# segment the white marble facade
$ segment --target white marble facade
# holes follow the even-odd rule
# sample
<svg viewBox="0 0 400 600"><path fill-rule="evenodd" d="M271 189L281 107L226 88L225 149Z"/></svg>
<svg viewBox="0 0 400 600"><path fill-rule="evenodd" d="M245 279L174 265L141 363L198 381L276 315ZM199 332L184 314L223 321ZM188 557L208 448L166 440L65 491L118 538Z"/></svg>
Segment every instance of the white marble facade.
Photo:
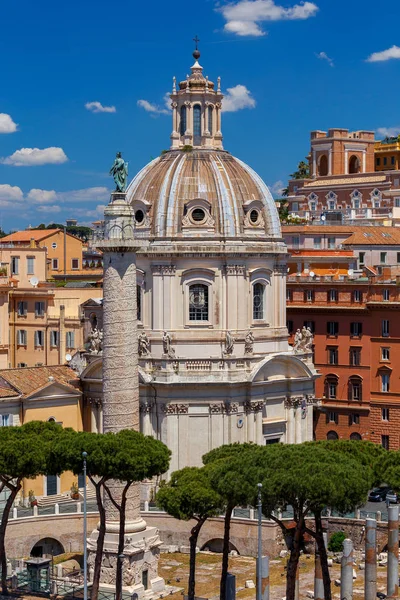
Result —
<svg viewBox="0 0 400 600"><path fill-rule="evenodd" d="M297 443L312 439L315 371L310 355L294 354L288 343L286 324L286 268L287 250L283 241L275 203L266 185L252 169L222 149L220 105L210 109L212 83L204 77L197 61L190 77L172 90L171 99L176 105L173 112L172 148L141 170L128 187L126 198L131 210L130 230L141 243L136 255L137 272L140 403L140 427L144 433L158 437L172 449L171 471L189 465L200 465L202 454L222 444L250 441L260 444L278 442ZM86 400L91 408L93 430L101 426L102 356L88 356L88 364L81 376ZM190 117L191 128L196 124L198 131L183 131L178 121L182 105L189 111L196 111L200 119ZM188 139L194 143L189 152L179 149ZM216 101L222 102L222 93L218 91Z"/></svg>

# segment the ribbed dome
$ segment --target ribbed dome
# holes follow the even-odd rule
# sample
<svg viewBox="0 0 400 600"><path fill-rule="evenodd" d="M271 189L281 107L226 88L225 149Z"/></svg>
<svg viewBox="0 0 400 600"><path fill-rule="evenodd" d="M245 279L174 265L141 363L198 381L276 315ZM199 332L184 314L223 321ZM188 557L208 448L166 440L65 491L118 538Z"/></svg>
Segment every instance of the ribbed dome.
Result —
<svg viewBox="0 0 400 600"><path fill-rule="evenodd" d="M275 203L269 190L263 181L250 167L227 152L201 149L188 152L177 150L169 151L151 162L138 173L127 189L127 199L142 220L137 219L137 231L142 223L146 224L149 235L160 237L234 237L281 238L280 223Z"/></svg>

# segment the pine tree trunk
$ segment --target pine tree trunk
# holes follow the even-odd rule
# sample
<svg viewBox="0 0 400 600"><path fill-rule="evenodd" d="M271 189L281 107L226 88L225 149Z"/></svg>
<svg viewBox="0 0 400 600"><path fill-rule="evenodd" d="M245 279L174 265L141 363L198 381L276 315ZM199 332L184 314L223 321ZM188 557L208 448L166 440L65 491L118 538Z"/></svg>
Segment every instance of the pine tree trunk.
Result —
<svg viewBox="0 0 400 600"><path fill-rule="evenodd" d="M91 482L95 485L97 505L99 510L100 518L95 559L94 568L93 580L91 588L91 600L97 600L99 591L100 579L105 536L106 530L106 516L102 498L101 488L101 484L97 483Z"/></svg>
<svg viewBox="0 0 400 600"><path fill-rule="evenodd" d="M324 591L324 600L332 600L331 587L331 581L328 564L328 558L324 540L323 535L322 521L322 517L320 512L316 512L314 513L316 529L315 536L318 552L320 556L321 566L323 579Z"/></svg>
<svg viewBox="0 0 400 600"><path fill-rule="evenodd" d="M304 535L304 521L302 517L296 525L295 533L293 537L293 541L287 566L286 596L286 600L295 600L296 583L297 575L297 571L299 564L301 545Z"/></svg>
<svg viewBox="0 0 400 600"><path fill-rule="evenodd" d="M0 557L1 579L1 583L2 595L8 595L7 582L7 562L5 546L5 540L6 530L10 513L17 494L21 488L21 482L19 479L16 485L11 487L6 486L10 490L10 494L7 500L3 512L0 525Z"/></svg>
<svg viewBox="0 0 400 600"><path fill-rule="evenodd" d="M224 535L223 546L222 565L220 587L220 600L226 600L226 585L228 570L229 553L230 535L230 527L232 515L234 507L228 505L225 516L224 523Z"/></svg>
<svg viewBox="0 0 400 600"><path fill-rule="evenodd" d="M122 494L121 503L119 510L120 514L119 530L118 553L117 559L116 578L116 600L122 600L122 587L123 583L122 578L122 574L123 558L120 558L123 554L125 538L126 502L126 494L131 484L128 484L124 489Z"/></svg>
<svg viewBox="0 0 400 600"><path fill-rule="evenodd" d="M188 587L188 600L194 600L195 596L195 579L196 557L196 552L197 542L200 530L205 521L205 519L198 521L196 525L192 528L191 533L189 540L190 544L190 565Z"/></svg>

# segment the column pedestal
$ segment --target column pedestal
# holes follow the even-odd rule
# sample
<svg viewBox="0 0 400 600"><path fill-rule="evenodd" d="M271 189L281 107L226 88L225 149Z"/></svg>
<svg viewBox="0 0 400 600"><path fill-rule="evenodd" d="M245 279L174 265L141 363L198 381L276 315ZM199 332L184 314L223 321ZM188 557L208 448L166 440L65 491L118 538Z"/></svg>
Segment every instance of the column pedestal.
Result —
<svg viewBox="0 0 400 600"><path fill-rule="evenodd" d="M145 522L141 520L146 527L140 531L125 534L124 555L122 570L123 591L131 594L136 593L140 599L149 591L156 593L162 592L165 588L164 579L158 576L158 565L161 542L157 528L146 526ZM115 580L118 551L118 531L106 533L101 573L101 588L108 589L115 592ZM88 541L88 562L90 576L93 572L98 533L97 528L92 533Z"/></svg>

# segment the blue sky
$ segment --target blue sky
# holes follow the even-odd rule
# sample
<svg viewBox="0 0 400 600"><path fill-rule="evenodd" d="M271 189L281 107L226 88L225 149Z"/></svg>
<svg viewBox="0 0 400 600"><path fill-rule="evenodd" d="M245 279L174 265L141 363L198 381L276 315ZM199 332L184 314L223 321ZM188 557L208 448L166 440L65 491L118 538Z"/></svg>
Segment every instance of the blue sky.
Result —
<svg viewBox="0 0 400 600"><path fill-rule="evenodd" d="M310 130L334 127L379 130L379 134L400 132L399 96L400 92L400 37L397 25L400 19L400 3L383 4L381 10L373 0L319 0L303 2L292 0L234 0L230 2L210 0L147 1L121 0L117 4L100 0L57 2L24 0L2 3L0 33L0 225L7 231L54 220L62 222L71 216L86 224L99 217L113 183L107 173L118 149L129 162L129 177L168 146L172 123L163 99L172 86L172 75L183 80L192 65L193 37L199 35L202 65L212 81L221 75L223 91L227 92L227 109L222 120L225 148L252 166L276 192L308 151Z"/></svg>

